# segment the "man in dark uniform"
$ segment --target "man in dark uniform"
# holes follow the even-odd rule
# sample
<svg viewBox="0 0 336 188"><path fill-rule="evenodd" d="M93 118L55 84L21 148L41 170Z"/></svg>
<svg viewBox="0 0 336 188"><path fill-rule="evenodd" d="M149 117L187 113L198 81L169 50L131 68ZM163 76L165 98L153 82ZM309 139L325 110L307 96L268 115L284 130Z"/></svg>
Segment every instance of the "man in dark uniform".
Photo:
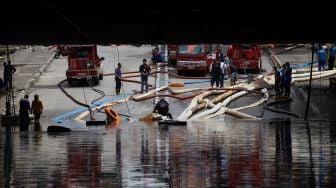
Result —
<svg viewBox="0 0 336 188"><path fill-rule="evenodd" d="M280 72L278 71L276 66L274 66L274 70L275 82L275 90L276 94L275 98L278 99L280 98L281 94L280 85L281 79Z"/></svg>
<svg viewBox="0 0 336 188"><path fill-rule="evenodd" d="M284 74L284 79L283 77L284 82L285 96L288 97L290 96L290 89L292 77L292 68L290 66L289 62L287 62L285 63L286 67Z"/></svg>
<svg viewBox="0 0 336 188"><path fill-rule="evenodd" d="M139 67L139 71L141 74L141 93L145 92L144 91L144 86L145 88L146 94L148 91L148 77L150 72L150 68L148 64L147 66L147 60L145 59L143 59L143 64Z"/></svg>
<svg viewBox="0 0 336 188"><path fill-rule="evenodd" d="M120 94L121 82L122 77L121 76L121 67L122 67L121 63L118 63L118 66L115 70L115 74L116 90L116 95L119 95Z"/></svg>
<svg viewBox="0 0 336 188"><path fill-rule="evenodd" d="M328 66L328 70L333 70L335 58L336 56L336 48L335 44L332 44L330 48L329 49L329 53Z"/></svg>
<svg viewBox="0 0 336 188"><path fill-rule="evenodd" d="M217 60L214 62L212 64L210 68L211 82L211 86L212 88L215 82L216 84L217 89L219 86L222 72L219 60L219 56L217 56Z"/></svg>
<svg viewBox="0 0 336 188"><path fill-rule="evenodd" d="M4 84L6 88L12 88L12 78L13 74L16 70L12 64L11 66L11 61L8 61L7 64L4 64Z"/></svg>
<svg viewBox="0 0 336 188"><path fill-rule="evenodd" d="M29 112L31 113L32 111L30 105L30 103L28 99L28 95L26 94L23 99L21 99L19 104L20 106L19 112L20 120L20 129L23 130L27 130L29 125Z"/></svg>

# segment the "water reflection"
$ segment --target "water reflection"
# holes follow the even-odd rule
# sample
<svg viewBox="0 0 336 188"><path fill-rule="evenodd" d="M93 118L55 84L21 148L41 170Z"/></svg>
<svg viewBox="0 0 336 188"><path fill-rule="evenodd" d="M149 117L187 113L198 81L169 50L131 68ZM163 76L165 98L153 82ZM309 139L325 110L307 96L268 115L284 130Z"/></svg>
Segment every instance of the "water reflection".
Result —
<svg viewBox="0 0 336 188"><path fill-rule="evenodd" d="M101 145L99 137L94 138L84 137L77 137L75 138L69 138L66 147L66 152L67 158L65 162L66 169L61 174L57 168L54 173L56 178L53 183L54 184L62 187L77 186L92 187L96 187L100 185L101 169Z"/></svg>
<svg viewBox="0 0 336 188"><path fill-rule="evenodd" d="M34 125L34 129L33 127L34 131L41 131L42 129L41 128L41 124L39 123L35 123Z"/></svg>
<svg viewBox="0 0 336 188"><path fill-rule="evenodd" d="M285 121L263 122L233 122L210 121L206 122L193 122L186 126L178 126L160 127L155 124L148 125L140 122L128 123L105 127L90 127L88 132L75 132L51 134L42 131L39 126L27 131L7 132L2 129L0 140L3 153L1 163L2 168L1 183L3 187L93 187L228 187L240 187L249 185L255 187L296 187L335 186L336 172L336 129L333 124L316 122L308 124L304 122Z"/></svg>
<svg viewBox="0 0 336 188"><path fill-rule="evenodd" d="M275 140L276 144L275 159L277 171L277 174L281 173L282 174L289 174L290 171L292 167L292 150L291 129L291 125L289 120L287 121L276 122L275 127Z"/></svg>
<svg viewBox="0 0 336 188"><path fill-rule="evenodd" d="M4 154L2 157L3 157L3 173L1 174L5 175L0 179L4 179L1 182L3 183L4 187L8 187L10 186L12 170L12 166L13 150L13 139L11 134L9 130L8 129L5 135Z"/></svg>

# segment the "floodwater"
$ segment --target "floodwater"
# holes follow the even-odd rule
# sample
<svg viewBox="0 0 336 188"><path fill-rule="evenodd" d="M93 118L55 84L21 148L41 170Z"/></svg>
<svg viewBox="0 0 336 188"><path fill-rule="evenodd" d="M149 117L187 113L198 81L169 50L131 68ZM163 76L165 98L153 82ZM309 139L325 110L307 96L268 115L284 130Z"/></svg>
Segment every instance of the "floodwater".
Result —
<svg viewBox="0 0 336 188"><path fill-rule="evenodd" d="M186 126L173 126L165 127L154 124L149 125L139 122L130 123L124 122L120 125L101 126L89 127L89 131L83 132L49 133L32 126L29 131L21 132L17 130L11 132L1 131L0 142L1 155L0 167L0 179L1 187L243 187L307 187L336 186L336 123L324 122L275 121L271 122L235 122L231 120L210 120L205 122L191 122Z"/></svg>

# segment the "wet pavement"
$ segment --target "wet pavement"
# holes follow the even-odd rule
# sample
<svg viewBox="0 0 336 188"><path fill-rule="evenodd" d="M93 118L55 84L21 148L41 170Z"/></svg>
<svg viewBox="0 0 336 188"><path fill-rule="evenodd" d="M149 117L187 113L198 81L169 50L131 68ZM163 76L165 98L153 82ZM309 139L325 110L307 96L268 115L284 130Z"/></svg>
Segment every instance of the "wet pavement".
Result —
<svg viewBox="0 0 336 188"><path fill-rule="evenodd" d="M37 76L39 72L41 67L48 64L48 60L52 57L54 50L48 50L49 46L28 46L30 47L18 49L14 54L10 54L10 59L12 63L16 69L16 71L13 76L14 96L16 105L18 100L22 97L26 91L30 92L32 85L29 84L30 79L31 79L35 76L37 81L38 80ZM5 103L6 101L5 92L0 92L0 113L3 114L5 113ZM3 73L3 66L0 66L0 72ZM39 73L43 74L43 70Z"/></svg>

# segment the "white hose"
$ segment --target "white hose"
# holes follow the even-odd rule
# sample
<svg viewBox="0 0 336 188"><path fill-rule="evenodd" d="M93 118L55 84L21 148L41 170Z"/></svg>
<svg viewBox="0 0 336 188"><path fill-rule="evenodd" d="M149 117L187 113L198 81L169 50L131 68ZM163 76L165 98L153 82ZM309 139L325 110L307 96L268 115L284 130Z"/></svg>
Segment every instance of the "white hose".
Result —
<svg viewBox="0 0 336 188"><path fill-rule="evenodd" d="M214 108L205 111L195 115L190 118L190 120L200 119L211 114L215 113L222 107L226 107L231 101L248 93L249 90L250 91L251 91L255 89L255 86L248 86L250 87L246 88L247 91L241 91L237 93L236 93L231 96L227 98L222 102L215 105Z"/></svg>

